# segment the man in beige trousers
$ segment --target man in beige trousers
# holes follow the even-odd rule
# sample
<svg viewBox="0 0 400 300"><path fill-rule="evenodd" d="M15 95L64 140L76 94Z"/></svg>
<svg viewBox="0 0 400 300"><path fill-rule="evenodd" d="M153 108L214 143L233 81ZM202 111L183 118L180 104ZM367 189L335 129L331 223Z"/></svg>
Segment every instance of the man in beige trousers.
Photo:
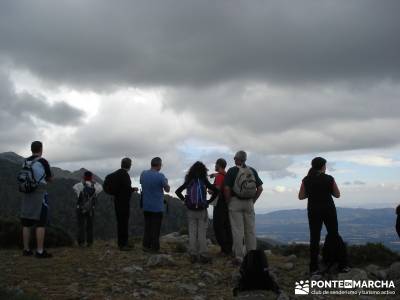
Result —
<svg viewBox="0 0 400 300"><path fill-rule="evenodd" d="M224 186L225 199L228 203L230 221L232 230L233 242L233 252L235 257L233 262L236 266L241 263L245 254L243 247L243 240L246 247L246 252L252 250L256 249L255 218L254 204L261 194L263 190L262 185L263 183L259 177L256 170L246 165L247 155L245 151L239 151L234 155L235 166L229 169L225 177Z"/></svg>

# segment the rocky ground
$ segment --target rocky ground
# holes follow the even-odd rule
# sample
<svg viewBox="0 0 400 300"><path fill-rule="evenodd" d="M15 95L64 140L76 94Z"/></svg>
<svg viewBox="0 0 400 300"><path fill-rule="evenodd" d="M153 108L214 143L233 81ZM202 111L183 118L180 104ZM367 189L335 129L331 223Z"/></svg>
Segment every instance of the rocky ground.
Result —
<svg viewBox="0 0 400 300"><path fill-rule="evenodd" d="M118 250L114 242L96 241L92 248L56 248L50 250L55 256L51 259L41 260L31 257L21 257L21 250L0 250L0 287L18 295L37 295L39 299L186 299L200 300L211 299L233 299L232 292L232 279L237 272L238 268L232 266L230 258L220 256L218 247L210 245L210 253L213 259L213 264L191 264L186 254L186 247L187 237L172 234L162 238L162 250L165 254L157 255L145 253L141 250L140 240L135 240L135 249L130 252L122 252ZM278 296L270 292L263 292L243 293L237 298L242 299L277 299L282 300L295 298L294 292L295 282L307 279L307 260L293 255L289 256L275 255L267 251L271 272L284 292ZM341 279L354 278L396 278L400 278L400 265L395 265L384 270L376 266L370 266L365 269L354 269L351 274L343 275ZM335 296L299 296L304 299L342 299ZM347 295L344 299L352 299Z"/></svg>

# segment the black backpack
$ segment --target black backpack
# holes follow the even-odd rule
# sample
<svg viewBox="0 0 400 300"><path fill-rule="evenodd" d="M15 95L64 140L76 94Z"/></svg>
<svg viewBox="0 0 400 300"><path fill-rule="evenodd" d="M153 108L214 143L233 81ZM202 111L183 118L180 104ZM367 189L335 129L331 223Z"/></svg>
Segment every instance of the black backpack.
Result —
<svg viewBox="0 0 400 300"><path fill-rule="evenodd" d="M107 175L103 183L103 189L105 193L115 196L116 195L118 191L117 180L117 176L116 172L114 172L112 173Z"/></svg>
<svg viewBox="0 0 400 300"><path fill-rule="evenodd" d="M239 291L252 290L271 290L277 293L279 293L280 290L277 284L271 276L270 277L267 258L263 250L251 250L246 254L240 267L240 279L238 289Z"/></svg>
<svg viewBox="0 0 400 300"><path fill-rule="evenodd" d="M346 245L343 240L341 236L338 234L335 235L327 234L325 240L322 251L322 255L324 263L328 266L328 269L336 263L340 265L347 265L347 250Z"/></svg>
<svg viewBox="0 0 400 300"><path fill-rule="evenodd" d="M92 213L95 205L96 199L96 192L95 187L93 182L89 185L84 182L83 183L83 189L78 198L78 209L79 209L81 213Z"/></svg>

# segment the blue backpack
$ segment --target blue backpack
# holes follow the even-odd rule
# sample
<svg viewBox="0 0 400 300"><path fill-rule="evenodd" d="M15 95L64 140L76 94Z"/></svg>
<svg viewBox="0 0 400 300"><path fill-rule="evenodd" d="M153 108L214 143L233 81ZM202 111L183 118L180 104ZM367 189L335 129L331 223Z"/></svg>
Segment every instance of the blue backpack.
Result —
<svg viewBox="0 0 400 300"><path fill-rule="evenodd" d="M185 199L185 203L188 209L195 210L201 210L207 208L208 206L206 191L206 187L203 181L199 179L195 179L190 182L190 183L187 188L187 193Z"/></svg>

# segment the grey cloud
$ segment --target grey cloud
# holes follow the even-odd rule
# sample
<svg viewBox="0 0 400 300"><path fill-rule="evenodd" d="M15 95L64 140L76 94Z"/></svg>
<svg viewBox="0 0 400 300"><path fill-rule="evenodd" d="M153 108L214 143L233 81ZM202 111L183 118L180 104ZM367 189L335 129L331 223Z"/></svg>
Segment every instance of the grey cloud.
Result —
<svg viewBox="0 0 400 300"><path fill-rule="evenodd" d="M366 185L366 182L358 180L356 180L352 182L348 181L344 182L343 185L350 186L350 185L359 186Z"/></svg>
<svg viewBox="0 0 400 300"><path fill-rule="evenodd" d="M281 1L120 1L111 4L107 1L2 1L0 5L0 57L19 68L28 69L38 76L54 82L98 89L121 85L206 85L239 79L266 80L272 82L309 82L353 79L358 78L375 79L388 78L399 79L400 61L399 17L400 4L397 0L378 1L369 0L349 1Z"/></svg>
<svg viewBox="0 0 400 300"><path fill-rule="evenodd" d="M391 134L400 124L398 117L400 110L400 87L392 82L382 82L372 86L351 86L347 84L330 84L288 87L284 86L259 83L233 82L201 90L189 89L171 90L166 95L165 105L178 112L190 114L202 125L213 129L214 136L218 136L222 143L230 145L251 145L253 151L269 154L293 154L369 148L377 148L396 145L400 142L398 136ZM204 136L211 135L210 131L204 131Z"/></svg>
<svg viewBox="0 0 400 300"><path fill-rule="evenodd" d="M14 89L13 84L9 78L0 69L0 107L3 113L13 116L21 122L32 123L29 121L33 116L44 121L57 125L78 125L85 114L80 110L71 106L65 102L58 102L51 104L43 97L32 95L28 93L17 94Z"/></svg>
<svg viewBox="0 0 400 300"><path fill-rule="evenodd" d="M357 180L352 183L355 185L364 185L367 183L359 180Z"/></svg>
<svg viewBox="0 0 400 300"><path fill-rule="evenodd" d="M38 125L34 118L56 125L79 125L83 116L83 112L71 106L64 102L58 102L54 104L49 104L46 99L31 95L27 93L22 94L18 94L14 92L13 84L5 73L0 70L0 138L0 151L17 151L26 148L27 143L35 139L42 139L42 135L41 130L44 125Z"/></svg>

